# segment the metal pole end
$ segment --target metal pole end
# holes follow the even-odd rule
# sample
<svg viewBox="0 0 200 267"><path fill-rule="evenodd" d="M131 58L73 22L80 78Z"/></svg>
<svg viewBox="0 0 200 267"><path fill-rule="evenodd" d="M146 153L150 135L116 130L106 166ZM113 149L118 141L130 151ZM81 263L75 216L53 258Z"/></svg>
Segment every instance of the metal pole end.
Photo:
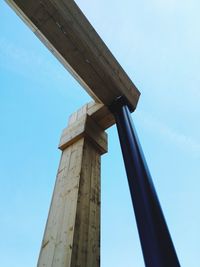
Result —
<svg viewBox="0 0 200 267"><path fill-rule="evenodd" d="M118 112L119 110L119 108L120 110L122 106L127 106L129 108L130 112L133 112L134 110L129 103L127 99L123 96L118 96L108 107L111 112L114 113Z"/></svg>

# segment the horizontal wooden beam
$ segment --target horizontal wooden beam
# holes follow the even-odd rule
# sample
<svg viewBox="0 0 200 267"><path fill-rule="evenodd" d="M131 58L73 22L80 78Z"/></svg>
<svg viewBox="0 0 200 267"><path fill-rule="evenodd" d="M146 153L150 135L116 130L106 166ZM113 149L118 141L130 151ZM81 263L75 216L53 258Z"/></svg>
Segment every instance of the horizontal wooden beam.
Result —
<svg viewBox="0 0 200 267"><path fill-rule="evenodd" d="M6 0L9 4L16 12L29 26L39 38L80 83L93 98L96 101L108 106L119 96L124 96L131 107L134 111L138 101L140 93L112 54L73 0Z"/></svg>

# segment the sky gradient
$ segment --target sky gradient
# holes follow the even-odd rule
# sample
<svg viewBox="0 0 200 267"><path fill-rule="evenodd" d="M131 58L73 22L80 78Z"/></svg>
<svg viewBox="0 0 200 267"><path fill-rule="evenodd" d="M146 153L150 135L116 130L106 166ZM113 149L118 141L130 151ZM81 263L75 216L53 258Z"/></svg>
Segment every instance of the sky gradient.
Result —
<svg viewBox="0 0 200 267"><path fill-rule="evenodd" d="M200 90L200 15L200 3L196 0L153 0L149 1L141 0L107 1L77 0L77 2L90 21L117 59L141 92L141 96L137 109L132 115L139 137L172 237L182 267L199 267L200 214L199 210L200 196ZM60 156L60 152L57 148L61 132L66 125L68 116L84 104L90 101L90 97L16 15L5 2L0 1L0 77L1 81L0 92L0 119L1 123L0 154L0 210L1 240L0 244L1 258L1 265L5 267L35 267L36 265ZM102 157L102 200L101 267L107 267L143 267L144 265L124 167L115 126L108 130L109 136L109 152Z"/></svg>

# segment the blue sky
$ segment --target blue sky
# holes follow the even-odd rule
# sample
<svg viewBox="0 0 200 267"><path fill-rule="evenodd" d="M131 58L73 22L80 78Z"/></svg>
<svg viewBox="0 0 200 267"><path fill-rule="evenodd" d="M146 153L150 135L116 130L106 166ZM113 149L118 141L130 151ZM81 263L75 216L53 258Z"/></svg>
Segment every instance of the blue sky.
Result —
<svg viewBox="0 0 200 267"><path fill-rule="evenodd" d="M132 115L155 185L182 267L199 267L200 215L199 211L200 195L200 126L199 122L200 112L200 27L200 5L198 0L158 0L144 1L126 0L122 1L88 0L76 0L80 7L141 92L141 98L136 112ZM1 264L5 267L34 267L36 264L53 188L60 155L57 147L61 131L66 126L68 115L91 99L78 84L7 5L4 1L0 1L0 77L1 81L0 92L0 119L1 123L0 154L0 206ZM115 127L108 130L109 138L109 151L102 159L102 267L144 266L123 163Z"/></svg>

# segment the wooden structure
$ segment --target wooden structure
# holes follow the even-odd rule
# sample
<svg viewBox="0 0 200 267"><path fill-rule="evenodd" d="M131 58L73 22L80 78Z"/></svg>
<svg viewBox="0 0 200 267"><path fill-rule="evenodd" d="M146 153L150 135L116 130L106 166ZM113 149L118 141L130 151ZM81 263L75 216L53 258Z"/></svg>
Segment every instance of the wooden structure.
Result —
<svg viewBox="0 0 200 267"><path fill-rule="evenodd" d="M50 209L38 262L38 267L100 267L100 156L107 152L107 137L105 130L116 122L127 174L131 196L134 208L145 264L149 267L180 267L178 259L151 177L136 134L130 114L136 107L140 93L87 20L73 0L6 0L50 50L82 85L95 101L86 105L72 115L69 120L68 126L63 132L59 146L62 151L61 159Z"/></svg>
<svg viewBox="0 0 200 267"><path fill-rule="evenodd" d="M73 0L6 0L32 30L36 35L60 61L82 85L95 101L106 105L110 105L116 97L123 95L127 100L133 110L134 110L137 104L140 93L116 60Z"/></svg>
<svg viewBox="0 0 200 267"><path fill-rule="evenodd" d="M69 120L68 126L63 132L60 142L59 147L62 151L62 154L57 176L56 182L51 205L39 259L38 266L99 266L100 260L100 156L107 151L107 135L91 117L87 113L87 109L85 107L79 111L74 113Z"/></svg>
<svg viewBox="0 0 200 267"><path fill-rule="evenodd" d="M80 83L95 101L87 104L70 117L68 126L63 132L59 146L62 151L62 154L47 222L37 267L100 267L100 156L107 152L107 136L104 130L114 124L115 120L108 107L117 97L124 96L132 112L136 107L140 93L124 71L73 0L7 0L8 3L33 31L36 35Z"/></svg>

